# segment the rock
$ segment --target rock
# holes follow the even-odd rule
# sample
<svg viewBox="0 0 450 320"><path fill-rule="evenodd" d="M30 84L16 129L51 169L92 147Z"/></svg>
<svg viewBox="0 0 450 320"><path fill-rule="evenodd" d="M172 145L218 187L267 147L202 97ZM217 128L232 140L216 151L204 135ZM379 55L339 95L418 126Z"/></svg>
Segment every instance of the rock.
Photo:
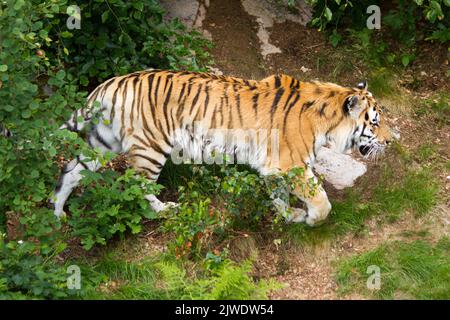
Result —
<svg viewBox="0 0 450 320"><path fill-rule="evenodd" d="M352 158L350 155L337 153L326 147L322 147L318 152L314 169L317 174L324 175L326 181L332 184L337 189L342 189L353 186L355 180L367 171L366 165Z"/></svg>
<svg viewBox="0 0 450 320"><path fill-rule="evenodd" d="M272 28L274 23L280 23L288 20L305 25L311 19L311 12L306 9L310 8L301 1L302 6L298 7L303 9L302 11L298 10L300 14L295 15L289 12L283 7L277 6L270 1L266 0L263 1L259 0L241 0L242 6L247 13L255 17L258 24L258 30L257 35L261 43L261 53L264 59L270 54L281 53L281 50L273 44L269 43L270 35L268 29Z"/></svg>
<svg viewBox="0 0 450 320"><path fill-rule="evenodd" d="M160 4L166 11L165 19L170 20L175 18L179 18L181 22L187 26L190 30L192 28L196 19L199 8L199 2L191 0L161 0Z"/></svg>

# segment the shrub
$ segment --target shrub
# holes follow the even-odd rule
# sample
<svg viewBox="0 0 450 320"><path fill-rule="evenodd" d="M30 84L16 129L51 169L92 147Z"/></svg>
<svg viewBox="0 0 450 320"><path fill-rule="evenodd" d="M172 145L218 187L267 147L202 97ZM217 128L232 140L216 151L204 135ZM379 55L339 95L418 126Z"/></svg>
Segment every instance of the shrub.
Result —
<svg viewBox="0 0 450 320"><path fill-rule="evenodd" d="M379 1L325 0L309 0L314 9L313 18L310 23L313 27L318 27L319 31L332 30L329 36L330 41L335 47L342 40L342 36L337 29L349 28L355 30L360 31L366 28L366 19L370 16L365 12L370 5L376 5L380 6L383 12L388 10L387 14L382 15L382 32L389 37L393 37L408 48L410 48L419 40L424 38L431 41L435 40L446 44L450 39L450 2L446 0L416 0L412 1L400 0L394 6L390 6L384 10L387 3ZM401 63L406 66L415 58L414 53L407 49L401 56ZM376 50L380 42L371 49Z"/></svg>
<svg viewBox="0 0 450 320"><path fill-rule="evenodd" d="M71 214L69 220L69 224L73 230L73 235L81 239L84 248L88 250L92 248L94 244L100 244L105 245L107 240L111 239L116 234L123 236L127 230L134 234L141 232L141 221L143 218L148 219L152 219L156 217L156 213L150 207L148 200L145 199L145 195L159 193L161 186L154 183L142 176L135 174L134 170L128 168L123 175L115 171L107 170L100 172L94 172L87 170L81 171L84 177L81 181L81 185L85 190L82 197L72 197L69 201L69 207Z"/></svg>
<svg viewBox="0 0 450 320"><path fill-rule="evenodd" d="M7 0L0 3L0 103L0 123L13 132L13 137L0 139L0 232L6 232L6 212L18 214L26 232L23 236L23 246L2 238L0 287L15 297L24 296L47 298L60 298L66 296L61 286L66 271L55 259L64 248L65 236L50 220L53 214L46 206L56 184L59 164L82 153L91 158L97 157L103 162L108 160L92 149L75 133L58 129L62 121L67 119L70 114L84 105L87 93L83 91L111 76L150 67L201 69L209 57L204 48L209 44L195 32L187 32L178 21L163 22L163 12L156 1L97 1L79 4L81 11L81 29L69 30L66 25L68 1ZM70 221L75 234L81 237L86 248L101 242L115 234L122 234L125 228L137 233L141 217L152 216L142 199L141 179L131 177L128 172L122 179L115 173L106 173L104 179L90 173L85 182L99 183L84 198L74 198L70 203L74 213ZM97 200L106 194L107 187L116 192L108 202ZM96 220L89 216L95 210L99 210L100 219ZM89 206L86 199L96 200ZM86 221L95 222L88 228Z"/></svg>

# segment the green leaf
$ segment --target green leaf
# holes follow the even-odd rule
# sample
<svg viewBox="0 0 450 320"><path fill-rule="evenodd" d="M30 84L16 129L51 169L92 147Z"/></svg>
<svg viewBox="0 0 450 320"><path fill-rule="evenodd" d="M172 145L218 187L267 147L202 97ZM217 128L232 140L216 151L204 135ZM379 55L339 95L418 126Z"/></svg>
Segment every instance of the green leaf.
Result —
<svg viewBox="0 0 450 320"><path fill-rule="evenodd" d="M331 43L334 46L332 47L336 47L339 43L341 41L342 37L340 34L339 35L335 29L331 35L330 35L329 39Z"/></svg>
<svg viewBox="0 0 450 320"><path fill-rule="evenodd" d="M66 75L64 70L59 70L56 74L56 78L60 80L63 80L65 78L65 74Z"/></svg>
<svg viewBox="0 0 450 320"><path fill-rule="evenodd" d="M19 10L24 6L25 2L24 0L16 0L15 3L14 8L15 10Z"/></svg>
<svg viewBox="0 0 450 320"><path fill-rule="evenodd" d="M11 112L16 109L11 105L5 105L3 108L4 110L8 112Z"/></svg>
<svg viewBox="0 0 450 320"><path fill-rule="evenodd" d="M331 10L327 7L325 7L325 9L324 14L327 20L327 21L331 21L332 19L333 14L332 14Z"/></svg>
<svg viewBox="0 0 450 320"><path fill-rule="evenodd" d="M31 111L29 110L24 110L24 112L23 110L21 114L22 116L22 117L26 119L31 117Z"/></svg>
<svg viewBox="0 0 450 320"><path fill-rule="evenodd" d="M401 59L401 61L404 67L408 66L409 62L410 64L410 59L409 55L403 55Z"/></svg>
<svg viewBox="0 0 450 320"><path fill-rule="evenodd" d="M144 7L144 6L143 2L140 1L135 3L134 2L133 6L140 11L143 11Z"/></svg>
<svg viewBox="0 0 450 320"><path fill-rule="evenodd" d="M63 31L62 33L61 31L61 36L64 38L71 38L73 37L73 33L72 33L68 31Z"/></svg>
<svg viewBox="0 0 450 320"><path fill-rule="evenodd" d="M6 72L8 70L8 66L6 65L0 65L0 72Z"/></svg>
<svg viewBox="0 0 450 320"><path fill-rule="evenodd" d="M107 20L109 16L109 11L105 11L101 16L102 23L105 23Z"/></svg>

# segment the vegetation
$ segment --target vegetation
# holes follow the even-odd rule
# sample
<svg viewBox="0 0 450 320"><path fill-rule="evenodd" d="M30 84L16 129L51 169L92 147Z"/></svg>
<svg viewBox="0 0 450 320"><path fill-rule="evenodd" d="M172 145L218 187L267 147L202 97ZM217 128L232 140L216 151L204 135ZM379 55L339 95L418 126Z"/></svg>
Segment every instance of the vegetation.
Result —
<svg viewBox="0 0 450 320"><path fill-rule="evenodd" d="M110 256L105 258L94 266L96 271L109 275L109 286L105 285L98 291L88 298L105 299L204 299L209 300L214 299L267 299L268 292L280 286L272 282L261 281L257 283L249 276L252 266L250 261L238 265L229 261L223 262L216 268L207 271L203 274L187 274L184 266L179 261L169 257L150 258L143 261L135 262L117 261Z"/></svg>
<svg viewBox="0 0 450 320"><path fill-rule="evenodd" d="M147 68L205 70L211 59L208 50L212 45L196 31L189 31L177 20L165 21L163 11L156 0L121 1L96 1L80 4L82 29L68 29L69 12L76 21L76 11L67 0L39 1L7 0L0 3L0 124L5 126L14 134L10 138L0 137L0 299L265 299L281 285L272 280L256 279L253 266L257 255L250 254L240 261L234 261L231 243L236 236L252 238L252 234L260 234L262 241L278 246L293 243L303 248L350 235L364 236L372 219L381 225L397 221L406 212L412 212L417 219L424 217L439 201L439 184L435 172L442 167L428 164L438 159L438 150L431 142L422 144L412 152L398 143L394 143L395 159L377 166L377 176L363 179L340 200L332 198L333 210L330 217L323 225L313 228L298 224L286 225L282 216L274 213L272 199L278 197L296 206L301 205L283 191L292 187L302 170L296 169L282 177L262 178L248 167L232 166L166 165L158 183L150 183L131 169L126 169L113 153L103 155L87 146L81 135L57 128L73 111L83 106L88 92L109 77ZM420 40L448 42L448 1L415 1L411 7L402 0L383 17L383 23L399 37L393 41L373 31L360 29L365 1L312 1L315 11L312 26L329 31L332 45L342 45L344 52L352 52L370 66L370 86L374 94L386 97L397 94L395 71L398 65L409 66L414 59L414 43ZM436 245L426 240L390 243L345 261L338 267L337 280L343 293L356 292L390 299L400 292L414 298L448 298L448 239L444 238ZM48 202L55 187L59 169L64 163L80 154L99 159L105 168L98 172L83 171L82 183L68 201L69 216L61 221L55 218ZM150 224L158 234L166 236L168 250L162 254L122 255L113 247L144 236ZM449 124L448 93L443 90L413 105L414 116L427 118L442 127ZM378 264L383 271L382 289L375 293L364 290L367 264ZM175 198L179 205L157 217L143 196L152 193L166 200ZM81 269L81 289L69 289L67 285L68 269L73 264ZM397 52L390 46L397 40L401 42L401 50ZM293 9L296 1L289 0L286 4ZM441 166L449 170L449 161ZM340 74L336 68L331 76Z"/></svg>
<svg viewBox="0 0 450 320"><path fill-rule="evenodd" d="M450 296L449 290L450 284L450 258L449 253L450 243L448 238L443 238L434 245L422 240L407 242L400 241L382 244L375 249L350 258L341 262L338 267L336 278L342 293L349 292L357 292L367 296L382 299L391 299L395 298L404 299L437 299L448 300ZM381 272L380 277L381 282L379 290L369 290L366 285L369 266L378 266Z"/></svg>
<svg viewBox="0 0 450 320"><path fill-rule="evenodd" d="M417 0L411 1L401 0L392 5L383 1L319 0L310 0L314 10L314 16L310 23L313 26L318 27L319 31L329 30L329 39L332 45L336 47L346 36L350 38L356 35L365 44L366 48L370 48L369 52L375 53L384 60L389 63L401 64L406 67L416 58L415 47L416 43L421 40L436 41L447 45L450 40L450 2L446 0ZM368 7L375 5L380 9L380 27L370 29L366 27L367 19L374 11L367 12ZM341 31L346 30L347 34Z"/></svg>

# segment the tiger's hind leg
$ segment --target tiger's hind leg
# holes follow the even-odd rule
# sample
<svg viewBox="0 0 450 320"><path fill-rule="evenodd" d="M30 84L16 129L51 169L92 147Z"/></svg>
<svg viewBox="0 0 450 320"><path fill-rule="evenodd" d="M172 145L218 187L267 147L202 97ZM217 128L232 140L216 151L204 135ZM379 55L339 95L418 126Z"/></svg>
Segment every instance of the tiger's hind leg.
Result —
<svg viewBox="0 0 450 320"><path fill-rule="evenodd" d="M87 158L83 155L81 155L69 162L63 169L53 196L50 201L54 204L54 214L58 217L65 216L64 207L65 203L73 190L73 189L77 187L82 177L81 170L87 170L96 171L102 166L98 160L84 161ZM120 152L121 148L120 143L115 139L111 129L105 125L99 124L92 129L89 134L88 139L89 144L93 147L98 148L104 153L107 151Z"/></svg>
<svg viewBox="0 0 450 320"><path fill-rule="evenodd" d="M134 144L130 149L129 154L129 158L133 168L138 172L144 173L149 181L156 182L165 163L169 155L160 148L145 147ZM153 193L145 196L153 210L159 212L175 206L178 204L171 202L161 202Z"/></svg>

